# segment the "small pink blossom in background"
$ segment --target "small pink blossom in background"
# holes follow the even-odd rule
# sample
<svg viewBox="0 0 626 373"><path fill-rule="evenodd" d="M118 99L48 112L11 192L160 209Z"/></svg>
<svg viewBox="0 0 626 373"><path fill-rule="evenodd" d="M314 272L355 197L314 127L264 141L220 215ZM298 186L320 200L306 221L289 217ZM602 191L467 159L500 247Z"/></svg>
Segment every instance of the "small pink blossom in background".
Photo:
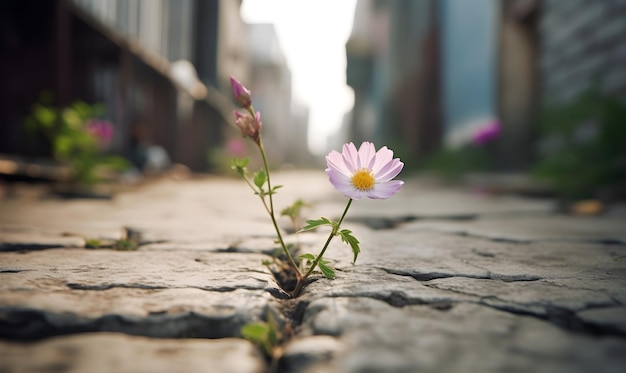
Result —
<svg viewBox="0 0 626 373"><path fill-rule="evenodd" d="M96 138L100 145L105 146L109 144L113 138L114 128L112 123L108 121L96 119L91 119L86 123L85 127L86 131Z"/></svg>
<svg viewBox="0 0 626 373"><path fill-rule="evenodd" d="M326 156L327 166L326 172L332 185L346 196L356 200L366 197L373 199L386 199L397 193L405 183L400 180L392 180L403 168L404 164L397 158L393 158L393 151L384 146L376 152L374 144L369 142L363 142L358 151L353 143L344 144L342 152L332 151Z"/></svg>
<svg viewBox="0 0 626 373"><path fill-rule="evenodd" d="M246 147L245 140L240 138L233 138L227 142L227 144L226 148L229 154L238 157L243 157L246 153Z"/></svg>
<svg viewBox="0 0 626 373"><path fill-rule="evenodd" d="M495 120L488 123L475 131L472 136L472 142L474 145L481 146L486 144L490 142L500 136L501 130L501 126L499 121Z"/></svg>

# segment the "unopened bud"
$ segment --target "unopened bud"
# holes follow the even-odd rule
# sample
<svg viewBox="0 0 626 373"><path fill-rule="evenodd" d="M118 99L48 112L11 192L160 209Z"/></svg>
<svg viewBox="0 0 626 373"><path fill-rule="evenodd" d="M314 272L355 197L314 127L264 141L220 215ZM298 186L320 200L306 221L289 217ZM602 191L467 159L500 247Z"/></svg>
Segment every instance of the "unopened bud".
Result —
<svg viewBox="0 0 626 373"><path fill-rule="evenodd" d="M260 132L262 127L262 123L260 117L260 112L256 112L256 114L254 118L247 114L243 114L234 110L235 122L236 125L239 129L243 137L249 137L258 143L260 138Z"/></svg>
<svg viewBox="0 0 626 373"><path fill-rule="evenodd" d="M233 94L236 102L243 108L248 108L252 104L251 100L250 91L237 80L231 76L230 79L231 85L233 90Z"/></svg>

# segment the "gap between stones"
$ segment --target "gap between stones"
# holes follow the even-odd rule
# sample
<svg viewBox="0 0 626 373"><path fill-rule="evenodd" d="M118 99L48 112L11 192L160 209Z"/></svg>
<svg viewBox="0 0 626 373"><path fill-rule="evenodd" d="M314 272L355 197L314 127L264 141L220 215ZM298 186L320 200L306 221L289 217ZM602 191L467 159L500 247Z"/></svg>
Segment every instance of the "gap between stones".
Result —
<svg viewBox="0 0 626 373"><path fill-rule="evenodd" d="M506 282L529 282L541 280L541 277L533 275L507 275L497 274L490 272L486 275L482 276L481 275L461 274L448 273L442 272L435 272L413 273L401 270L378 267L380 269L390 274L411 277L418 281L423 282L437 279L452 278L456 277L461 278L491 280L498 280Z"/></svg>
<svg viewBox="0 0 626 373"><path fill-rule="evenodd" d="M0 310L3 316L0 322L0 338L11 340L26 341L35 341L57 336L82 333L105 332L120 332L125 334L157 338L202 338L213 339L235 337L231 331L239 328L241 322L236 315L232 317L210 317L193 312L188 312L172 315L159 312L140 317L111 314L92 319L82 319L73 315L52 313L41 310L25 308L21 309ZM70 323L67 322L75 317L76 322Z"/></svg>

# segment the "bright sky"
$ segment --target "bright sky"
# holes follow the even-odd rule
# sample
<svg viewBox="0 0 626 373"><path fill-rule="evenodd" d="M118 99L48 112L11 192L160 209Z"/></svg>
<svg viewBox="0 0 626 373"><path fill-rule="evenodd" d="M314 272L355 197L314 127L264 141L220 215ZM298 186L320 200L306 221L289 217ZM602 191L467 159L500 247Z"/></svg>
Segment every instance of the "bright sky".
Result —
<svg viewBox="0 0 626 373"><path fill-rule="evenodd" d="M339 128L344 114L352 108L354 98L352 89L346 85L345 70L346 63L345 52L345 44L351 31L356 0L244 0L241 11L244 21L248 23L273 23L289 65L292 75L294 99L309 106L310 111L309 124L309 148L315 153L320 154L325 151L326 138Z"/></svg>

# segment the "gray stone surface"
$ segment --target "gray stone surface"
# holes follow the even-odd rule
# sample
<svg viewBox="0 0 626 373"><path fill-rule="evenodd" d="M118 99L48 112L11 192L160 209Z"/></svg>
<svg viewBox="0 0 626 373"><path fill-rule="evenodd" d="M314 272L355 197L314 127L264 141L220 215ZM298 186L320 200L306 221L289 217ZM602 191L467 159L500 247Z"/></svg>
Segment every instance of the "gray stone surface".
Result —
<svg viewBox="0 0 626 373"><path fill-rule="evenodd" d="M176 372L210 372L239 373L243 372L260 373L265 371L266 364L255 347L248 342L240 339L221 339L217 340L195 339L155 339L112 333L95 333L57 337L43 341L24 344L0 342L0 371L9 373L32 372L65 372L80 373L84 372L97 373L122 372L127 373Z"/></svg>
<svg viewBox="0 0 626 373"><path fill-rule="evenodd" d="M626 220L620 215L578 218L555 214L553 202L504 195L492 196L421 180L408 180L404 190L386 201L355 201L344 225L361 241L362 252L354 265L351 249L335 238L324 257L338 270L336 280L323 279L318 273L299 299L286 300L263 262L276 250L272 227L259 202L240 180L214 177L176 182L167 180L120 195L110 201L9 199L0 202L0 371L176 371L170 367L185 367L184 371L270 371L273 367L282 372L519 372L621 372L626 363ZM305 211L306 218L338 217L347 200L334 190L321 172L279 172L272 181L285 186L277 196L277 211L301 197L312 204ZM264 320L269 312L278 316L286 339L276 352L277 360L268 364L248 342L238 339L241 326L250 321ZM327 227L286 238L305 252L317 253L328 234ZM129 235L140 244L137 251L84 248L86 239L118 240ZM289 227L289 221L281 218L279 225Z"/></svg>
<svg viewBox="0 0 626 373"><path fill-rule="evenodd" d="M462 303L446 309L436 308L429 305L415 305L396 307L374 299L360 298L328 298L318 299L309 305L303 326L303 333L336 335L345 347L340 358L334 360L324 368L330 371L353 372L515 372L585 372L592 371L621 372L626 361L626 345L622 338L610 337L597 338L574 334L538 319L474 304Z"/></svg>
<svg viewBox="0 0 626 373"><path fill-rule="evenodd" d="M4 253L2 260L0 291L0 335L18 339L31 339L41 335L63 334L63 330L82 331L119 331L133 334L160 337L197 337L220 338L238 335L239 330L245 323L260 319L275 300L269 292L278 286L260 264L265 255L254 254L170 251L160 252L154 255L139 251L90 250L84 249L59 249L39 252L19 253Z"/></svg>

